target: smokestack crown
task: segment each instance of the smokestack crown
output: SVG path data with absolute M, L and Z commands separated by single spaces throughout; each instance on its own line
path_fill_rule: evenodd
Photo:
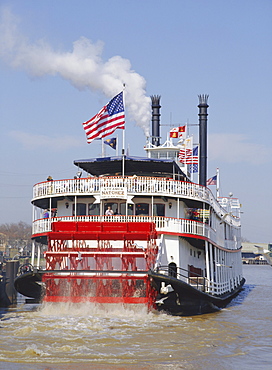
M 204 105 L 208 107 L 207 101 L 208 102 L 209 95 L 205 94 L 201 94 L 203 95 L 198 95 L 199 101 L 199 106 L 202 105 Z

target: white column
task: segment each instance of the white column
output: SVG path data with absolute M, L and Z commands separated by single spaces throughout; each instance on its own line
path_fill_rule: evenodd
M 214 252 L 215 269 L 215 273 L 216 289 L 216 294 L 218 294 L 218 265 L 217 267 L 218 259 L 218 255 L 217 250 L 214 246 L 213 248 Z
M 37 259 L 37 266 L 39 269 L 40 265 L 40 251 L 41 253 L 40 248 L 40 244 L 38 244 L 38 248 Z
M 210 274 L 211 288 L 211 292 L 214 293 L 214 268 L 213 261 L 214 257 L 213 254 L 213 247 L 211 243 L 209 243 L 210 257 Z
M 181 199 L 177 198 L 177 219 L 181 218 L 180 217 L 180 200 Z
M 32 241 L 32 250 L 31 254 L 32 252 L 31 259 L 31 264 L 34 268 L 34 264 L 35 252 L 35 241 Z
M 210 261 L 209 254 L 208 243 L 209 242 L 205 241 L 205 250 L 206 266 L 206 271 L 207 285 L 207 289 L 209 293 L 210 290 L 210 279 L 211 281 L 210 274 Z

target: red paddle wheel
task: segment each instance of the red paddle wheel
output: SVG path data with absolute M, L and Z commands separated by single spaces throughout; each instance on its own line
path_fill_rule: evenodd
M 156 241 L 157 235 L 154 222 L 130 222 L 126 223 L 114 222 L 53 222 L 52 231 L 48 233 L 48 249 L 45 253 L 46 265 L 46 272 L 41 280 L 45 283 L 45 292 L 44 301 L 57 302 L 83 302 L 145 304 L 151 309 L 156 294 L 151 286 L 147 273 L 149 269 L 154 267 L 157 251 Z

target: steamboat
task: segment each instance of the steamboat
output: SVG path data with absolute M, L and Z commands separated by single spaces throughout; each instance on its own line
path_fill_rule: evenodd
M 146 305 L 150 311 L 154 309 L 174 315 L 193 315 L 213 312 L 225 307 L 242 288 L 245 281 L 242 274 L 240 210 L 239 199 L 231 197 L 216 197 L 207 186 L 207 137 L 208 95 L 199 95 L 199 154 L 198 158 L 199 180 L 193 183 L 189 170 L 190 162 L 180 160 L 181 143 L 169 138 L 164 144 L 160 145 L 160 96 L 152 96 L 152 137 L 145 147 L 146 157 L 134 157 L 125 155 L 73 161 L 79 172 L 75 179 L 49 180 L 33 185 L 33 240 L 31 264 L 22 266 L 15 282 L 16 291 L 39 302 L 92 302 L 100 304 Z M 40 266 L 42 253 L 44 254 L 45 266 Z M 46 211 L 48 217 L 41 216 Z

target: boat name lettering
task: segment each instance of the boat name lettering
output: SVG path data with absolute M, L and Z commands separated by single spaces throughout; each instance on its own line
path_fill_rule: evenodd
M 101 187 L 100 196 L 102 198 L 126 198 L 127 194 L 126 193 L 126 188 L 122 187 L 103 187 L 102 189 Z

